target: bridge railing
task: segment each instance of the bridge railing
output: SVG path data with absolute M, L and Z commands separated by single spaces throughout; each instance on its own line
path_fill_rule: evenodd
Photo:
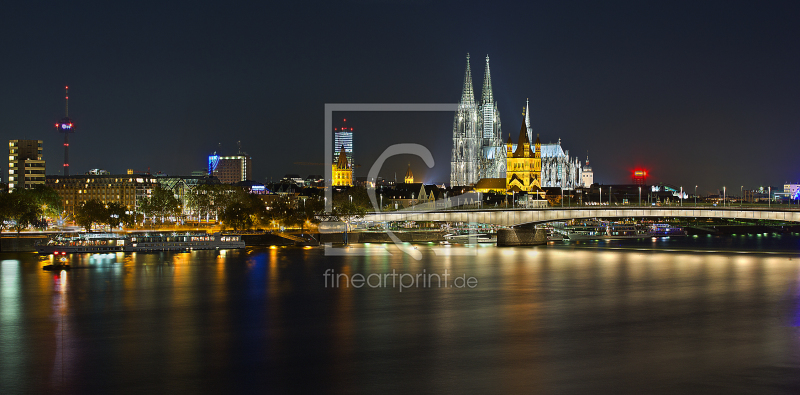
M 433 208 L 426 206 L 412 206 L 397 210 L 370 211 L 369 214 L 384 213 L 447 212 L 501 211 L 538 211 L 561 210 L 625 210 L 629 209 L 644 210 L 708 210 L 735 211 L 745 210 L 750 211 L 800 211 L 800 206 L 796 205 L 774 205 L 770 206 L 758 205 L 733 205 L 729 206 L 699 205 L 673 205 L 659 205 L 655 206 L 649 205 L 586 205 L 554 206 L 543 208 L 507 207 L 501 206 L 497 207 L 488 205 L 482 206 L 467 207 L 463 206 L 457 207 L 439 207 Z

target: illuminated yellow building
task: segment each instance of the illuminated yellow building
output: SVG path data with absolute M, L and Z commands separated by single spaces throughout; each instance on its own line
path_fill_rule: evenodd
M 538 135 L 533 148 L 533 150 L 527 136 L 526 124 L 523 120 L 516 149 L 514 149 L 510 135 L 507 144 L 506 190 L 509 192 L 521 192 L 542 194 L 541 183 L 541 144 Z
M 477 184 L 474 187 L 474 191 L 484 193 L 505 193 L 507 189 L 506 188 L 506 178 L 484 178 L 479 180 Z
M 407 171 L 405 175 L 404 181 L 406 184 L 410 184 L 414 183 L 414 179 L 413 174 L 410 167 L 410 165 L 409 163 Z
M 351 168 L 346 156 L 344 146 L 339 152 L 339 156 L 337 162 L 332 165 L 332 186 L 353 186 L 352 168 Z

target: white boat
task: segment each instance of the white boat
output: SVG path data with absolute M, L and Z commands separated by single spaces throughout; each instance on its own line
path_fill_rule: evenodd
M 650 232 L 651 236 L 655 237 L 672 236 L 686 236 L 687 234 L 686 230 L 681 227 L 668 224 L 653 224 L 650 228 Z
M 237 249 L 245 248 L 245 244 L 238 235 L 224 235 L 219 233 L 209 234 L 204 233 L 164 234 L 137 234 L 123 235 L 107 233 L 100 234 L 60 235 L 52 239 L 46 244 L 37 246 L 37 250 L 40 254 L 73 253 L 104 253 L 127 252 L 150 252 L 200 250 Z
M 665 224 L 656 224 L 651 226 L 640 224 L 587 222 L 587 223 L 568 225 L 558 225 L 554 227 L 554 233 L 558 233 L 566 237 L 570 240 L 594 240 L 637 239 L 655 237 L 685 235 L 685 231 L 682 228 Z
M 488 243 L 496 243 L 496 238 L 492 238 L 490 235 L 482 233 L 469 233 L 465 234 L 447 234 L 443 236 L 445 240 L 449 243 L 469 244 Z

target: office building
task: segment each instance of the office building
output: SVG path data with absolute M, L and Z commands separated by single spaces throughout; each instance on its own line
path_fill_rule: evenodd
M 42 140 L 9 140 L 9 147 L 8 184 L 10 190 L 21 188 L 28 189 L 36 185 L 45 185 L 45 162 L 42 156 Z
M 123 205 L 130 211 L 136 211 L 143 199 L 150 196 L 158 183 L 157 179 L 149 174 L 143 175 L 86 174 L 84 175 L 62 176 L 46 176 L 46 185 L 54 189 L 61 198 L 65 213 L 69 216 L 73 216 L 76 209 L 89 200 L 97 200 L 103 203 L 117 203 Z
M 350 169 L 354 169 L 353 154 L 353 127 L 346 127 L 346 119 L 343 119 L 343 126 L 339 128 L 334 128 L 334 158 L 338 158 L 341 150 L 344 152 Z
M 251 158 L 245 153 L 240 153 L 233 156 L 219 156 L 216 153 L 208 157 L 208 175 L 217 177 L 222 184 L 234 184 L 241 181 L 251 180 Z

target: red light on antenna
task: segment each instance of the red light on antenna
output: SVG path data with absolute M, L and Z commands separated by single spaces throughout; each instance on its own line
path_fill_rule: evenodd
M 339 129 L 337 128 L 334 129 L 335 131 Z
M 354 128 L 350 128 L 351 132 L 353 129 Z
M 57 122 L 55 125 L 58 129 L 59 125 Z
M 69 124 L 70 128 L 74 125 L 72 123 Z
M 65 86 L 65 89 L 68 89 L 68 86 Z
M 343 119 L 343 122 L 346 122 L 346 119 Z

